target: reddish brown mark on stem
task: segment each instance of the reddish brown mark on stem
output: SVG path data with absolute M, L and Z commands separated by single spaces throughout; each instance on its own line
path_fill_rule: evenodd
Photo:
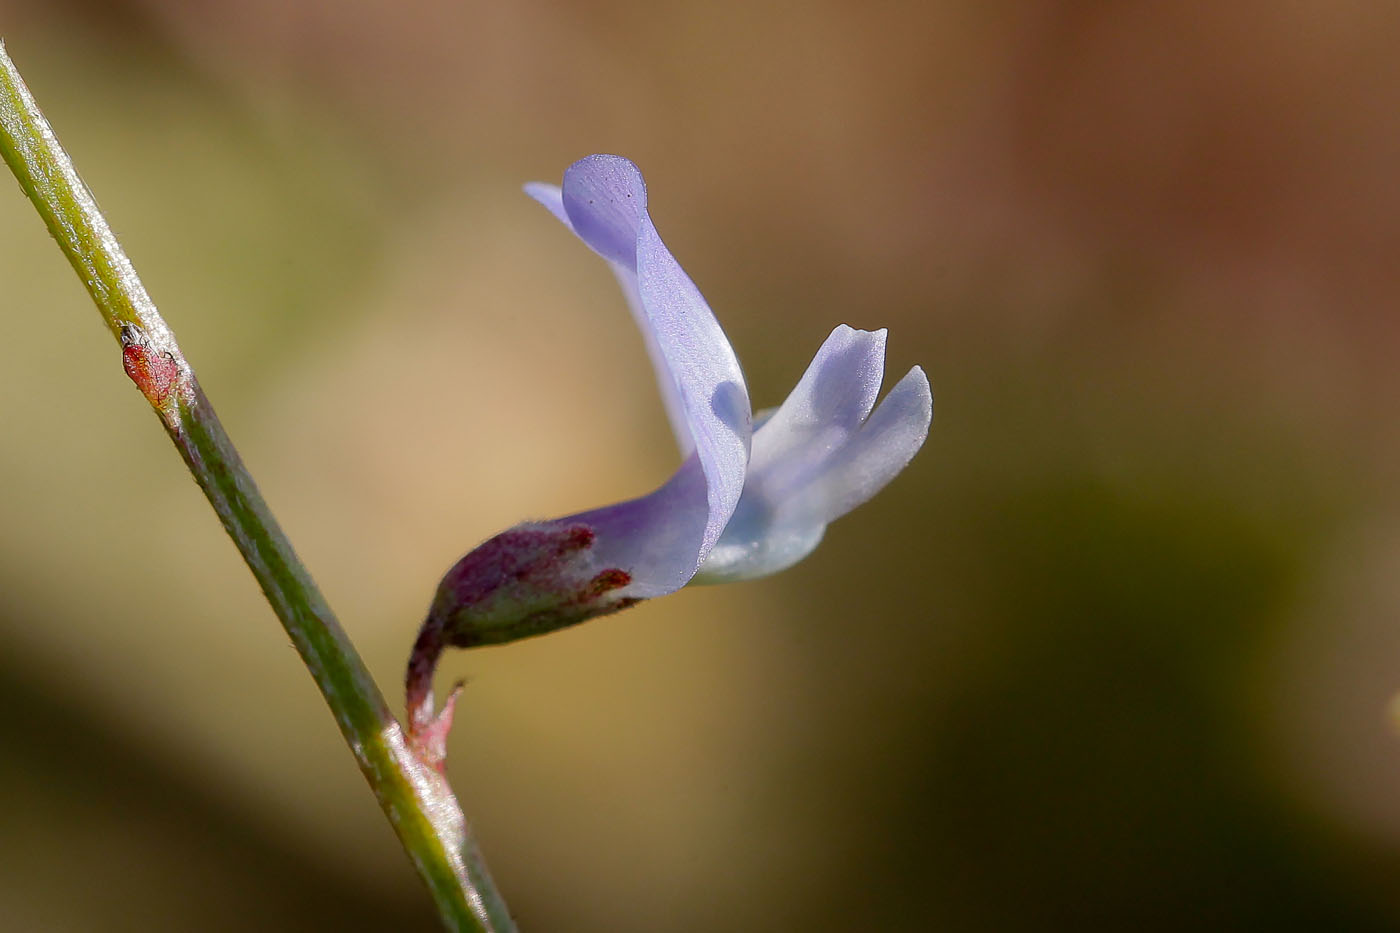
M 125 322 L 121 328 L 123 367 L 126 373 L 155 408 L 162 408 L 170 398 L 181 378 L 181 369 L 173 354 L 152 348 L 144 331 L 137 325 Z

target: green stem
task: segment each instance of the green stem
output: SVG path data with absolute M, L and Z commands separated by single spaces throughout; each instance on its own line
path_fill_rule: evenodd
M 513 930 L 507 908 L 495 889 L 458 804 L 444 777 L 416 753 L 360 658 L 267 507 L 179 349 L 93 199 L 0 43 L 0 152 L 85 285 L 107 325 L 122 344 L 125 370 L 154 407 L 184 460 L 247 563 L 328 703 L 345 739 L 385 813 L 434 898 L 444 923 L 451 929 L 486 931 Z

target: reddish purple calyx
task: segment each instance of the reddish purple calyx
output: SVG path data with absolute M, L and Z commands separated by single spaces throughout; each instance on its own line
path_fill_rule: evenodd
M 432 678 L 442 651 L 449 646 L 466 648 L 503 643 L 546 633 L 634 605 L 639 600 L 619 593 L 633 581 L 630 572 L 616 567 L 596 567 L 592 552 L 596 533 L 585 524 L 525 523 L 491 538 L 458 561 L 444 577 L 412 651 L 406 679 L 409 734 L 421 757 L 431 766 L 442 769 L 456 689 L 439 713 L 434 710 Z
M 143 330 L 137 325 L 124 323 L 121 328 L 121 340 L 123 348 L 123 367 L 126 373 L 155 408 L 163 408 L 180 382 L 181 369 L 173 354 L 153 348 Z

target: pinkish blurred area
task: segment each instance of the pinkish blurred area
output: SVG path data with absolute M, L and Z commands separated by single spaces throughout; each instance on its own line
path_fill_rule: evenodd
M 518 190 L 595 150 L 625 153 L 647 172 L 654 220 L 733 338 L 757 406 L 777 404 L 835 323 L 890 328 L 890 371 L 924 365 L 937 399 L 930 441 L 907 472 L 790 573 L 750 584 L 694 590 L 548 638 L 448 657 L 442 676 L 468 678 L 449 759 L 457 789 L 524 930 L 1393 929 L 1400 921 L 1400 740 L 1386 710 L 1400 688 L 1400 316 L 1399 6 L 1373 3 L 731 3 L 225 2 L 0 2 L 0 33 L 173 327 L 277 513 L 391 697 L 440 573 L 478 541 L 522 518 L 557 515 L 646 491 L 675 465 L 643 350 L 604 267 Z M 432 929 L 432 910 L 284 635 L 122 368 L 85 295 L 16 185 L 0 198 L 0 276 L 10 333 L 0 392 L 0 743 L 0 927 L 18 930 Z

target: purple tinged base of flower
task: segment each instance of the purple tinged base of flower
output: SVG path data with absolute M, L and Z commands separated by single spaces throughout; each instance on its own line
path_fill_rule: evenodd
M 424 758 L 439 768 L 445 756 L 445 736 L 451 725 L 453 705 L 460 685 L 455 688 L 440 713 L 435 714 L 431 680 L 442 652 L 448 647 L 466 648 L 509 642 L 559 629 L 633 605 L 638 600 L 619 594 L 632 580 L 631 574 L 621 568 L 600 566 L 592 553 L 596 539 L 595 530 L 581 523 L 525 523 L 496 535 L 460 559 L 443 578 L 411 653 L 406 680 L 410 733 Z
M 505 642 L 570 625 L 592 616 L 620 608 L 623 601 L 610 594 L 631 581 L 630 573 L 614 567 L 598 567 L 591 552 L 597 538 L 593 529 L 583 524 L 526 523 L 498 534 L 459 560 L 440 583 L 429 617 L 442 620 L 449 645 L 465 647 Z

